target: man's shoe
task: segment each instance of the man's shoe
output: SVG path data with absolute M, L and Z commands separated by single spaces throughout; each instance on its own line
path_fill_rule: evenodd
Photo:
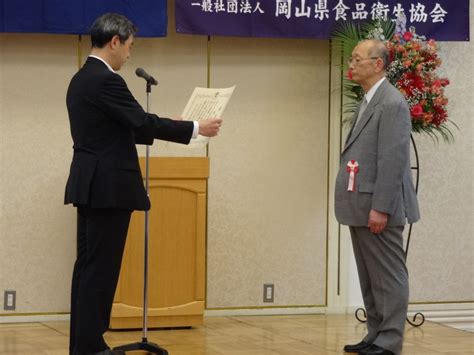
M 359 351 L 359 355 L 395 355 L 393 352 L 383 348 L 375 344 L 372 344 L 367 348 L 365 350 Z
M 343 349 L 345 351 L 343 352 L 353 353 L 357 353 L 370 347 L 371 344 L 362 341 L 358 343 L 350 345 L 345 345 Z

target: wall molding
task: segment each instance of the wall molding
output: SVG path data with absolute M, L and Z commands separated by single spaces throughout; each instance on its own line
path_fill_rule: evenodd
M 228 316 L 247 316 L 270 315 L 287 315 L 320 314 L 354 314 L 358 306 L 331 306 L 329 307 L 297 307 L 293 308 L 289 307 L 281 308 L 259 308 L 237 309 L 209 310 L 205 310 L 205 317 Z M 427 320 L 435 322 L 446 322 L 453 320 L 474 319 L 474 303 L 447 303 L 445 304 L 423 304 L 409 305 L 409 310 L 408 315 L 412 316 L 418 312 L 422 312 L 425 316 Z
M 204 315 L 206 317 L 250 316 L 295 315 L 336 314 L 353 314 L 358 307 L 353 306 L 345 307 L 341 306 L 339 307 L 335 306 L 333 307 L 290 307 L 258 308 L 229 309 L 217 310 L 205 310 Z M 409 315 L 413 315 L 418 312 L 423 312 L 427 321 L 440 323 L 473 322 L 474 318 L 474 303 L 448 303 L 446 304 L 415 304 L 409 305 Z M 46 313 L 42 314 L 14 314 L 0 315 L 0 324 L 9 323 L 29 323 L 55 321 L 69 321 L 70 317 L 69 313 L 59 314 L 53 314 Z
M 45 313 L 43 314 L 16 314 L 0 315 L 0 324 L 11 323 L 33 323 L 55 321 L 70 321 L 70 313 L 62 314 L 51 314 Z
M 206 317 L 215 317 L 238 316 L 259 316 L 266 315 L 264 316 L 281 315 L 296 315 L 325 314 L 325 307 L 297 307 L 293 308 L 285 307 L 280 308 L 274 307 L 276 308 L 259 308 L 237 309 L 210 310 L 205 310 L 204 315 Z

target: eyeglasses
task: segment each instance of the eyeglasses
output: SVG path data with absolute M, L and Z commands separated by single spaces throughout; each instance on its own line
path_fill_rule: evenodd
M 358 63 L 365 60 L 371 60 L 380 58 L 381 57 L 376 57 L 360 58 L 351 58 L 353 57 L 349 58 L 347 63 L 348 63 L 349 67 L 352 63 L 356 63 L 354 64 L 356 65 L 360 64 Z

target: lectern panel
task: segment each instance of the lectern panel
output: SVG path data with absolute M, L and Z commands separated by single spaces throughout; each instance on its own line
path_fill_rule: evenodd
M 152 207 L 149 212 L 148 285 L 148 306 L 149 324 L 153 327 L 184 326 L 201 324 L 204 309 L 205 269 L 206 181 L 208 173 L 208 158 L 151 158 L 150 163 L 149 193 Z M 111 327 L 115 329 L 122 328 L 139 328 L 142 324 L 141 316 L 143 311 L 144 249 L 144 212 L 133 212 L 123 259 L 121 272 L 112 312 Z

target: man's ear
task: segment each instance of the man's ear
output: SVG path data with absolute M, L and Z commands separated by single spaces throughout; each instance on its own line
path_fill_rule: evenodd
M 109 43 L 111 49 L 115 49 L 119 47 L 121 43 L 120 41 L 120 37 L 118 35 L 114 35 Z
M 384 63 L 382 58 L 377 58 L 376 61 L 376 65 L 377 65 L 376 69 L 377 73 L 382 72 L 384 69 Z

